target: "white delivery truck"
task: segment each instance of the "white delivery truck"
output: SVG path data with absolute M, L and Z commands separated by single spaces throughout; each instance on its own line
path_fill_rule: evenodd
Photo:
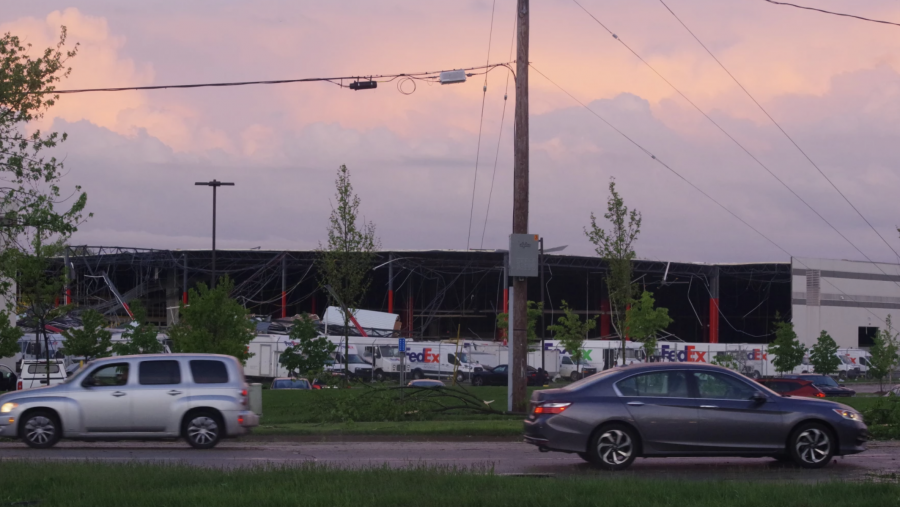
M 645 354 L 641 343 L 626 341 L 625 359 L 620 358 L 622 345 L 620 340 L 585 340 L 582 349 L 582 364 L 580 368 L 587 368 L 602 371 L 617 366 L 639 363 L 644 362 Z M 545 346 L 546 350 L 557 350 L 564 357 L 572 354 L 565 350 L 561 342 L 557 340 L 545 340 Z M 566 371 L 570 374 L 566 377 L 571 379 L 572 365 L 567 365 Z M 560 366 L 560 376 L 564 376 L 561 372 L 563 366 Z
M 493 364 L 486 364 L 473 361 L 469 352 L 465 348 L 454 343 L 440 342 L 415 342 L 407 344 L 405 362 L 412 379 L 435 378 L 453 378 L 454 372 L 456 373 L 456 383 L 462 382 L 469 379 L 472 373 L 484 366 L 493 366 Z M 484 354 L 483 359 L 489 359 L 494 356 Z
M 18 375 L 18 380 L 16 390 L 22 390 L 55 385 L 64 382 L 66 378 L 65 361 L 61 359 L 41 360 L 21 360 L 21 371 Z
M 869 361 L 871 357 L 870 353 L 866 350 L 858 348 L 847 348 L 843 349 L 839 349 L 838 354 L 850 362 L 850 367 L 854 368 L 858 367 L 860 376 L 869 377 L 869 370 L 870 366 Z

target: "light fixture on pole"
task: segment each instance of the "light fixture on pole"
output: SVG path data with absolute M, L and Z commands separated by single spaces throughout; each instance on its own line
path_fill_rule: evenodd
M 214 289 L 216 285 L 216 202 L 217 188 L 221 186 L 234 186 L 234 182 L 222 182 L 214 179 L 214 180 L 207 182 L 196 182 L 195 185 L 200 186 L 208 186 L 213 188 L 213 203 L 212 226 L 212 270 L 211 289 Z

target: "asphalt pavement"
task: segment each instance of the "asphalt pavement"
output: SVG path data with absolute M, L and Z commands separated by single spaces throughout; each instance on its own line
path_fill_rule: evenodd
M 657 478 L 684 480 L 797 480 L 805 481 L 878 479 L 893 480 L 900 472 L 900 443 L 875 442 L 866 453 L 838 458 L 822 470 L 806 470 L 765 458 L 639 458 L 627 472 L 612 474 L 594 469 L 576 455 L 560 453 L 541 453 L 533 446 L 518 442 L 266 442 L 228 441 L 211 450 L 196 450 L 181 442 L 105 442 L 89 443 L 64 441 L 51 450 L 35 450 L 17 442 L 0 442 L 0 460 L 23 460 L 180 463 L 205 467 L 234 468 L 253 466 L 289 466 L 312 463 L 337 467 L 359 467 L 386 466 L 400 468 L 414 466 L 460 467 L 503 474 L 523 474 L 576 475 Z

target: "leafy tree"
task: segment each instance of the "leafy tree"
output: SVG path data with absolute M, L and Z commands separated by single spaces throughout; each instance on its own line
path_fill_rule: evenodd
M 815 345 L 810 349 L 810 361 L 816 373 L 827 375 L 837 372 L 841 362 L 839 357 L 837 356 L 838 346 L 834 339 L 824 330 L 822 330 Z
M 590 229 L 585 228 L 585 234 L 595 246 L 595 252 L 608 264 L 608 271 L 605 279 L 609 294 L 611 323 L 621 338 L 622 356 L 624 360 L 626 345 L 626 333 L 624 332 L 627 307 L 633 303 L 632 267 L 631 262 L 635 257 L 634 244 L 639 234 L 642 220 L 641 213 L 636 210 L 629 210 L 616 189 L 614 178 L 610 178 L 609 189 L 610 195 L 607 201 L 607 211 L 603 216 L 612 226 L 608 231 L 599 226 L 594 212 L 590 214 L 591 224 Z
M 205 283 L 199 282 L 196 289 L 189 289 L 189 305 L 180 304 L 180 317 L 178 323 L 170 329 L 169 336 L 177 352 L 212 353 L 228 355 L 235 357 L 244 363 L 250 356 L 248 345 L 255 335 L 255 325 L 248 319 L 248 311 L 228 295 L 233 291 L 234 283 L 228 276 L 223 276 L 212 290 Z
M 537 330 L 537 323 L 541 316 L 543 311 L 543 303 L 537 303 L 533 301 L 527 301 L 527 332 L 526 334 L 528 342 L 535 342 L 539 340 L 536 330 Z M 508 330 L 508 321 L 509 313 L 500 313 L 497 317 L 497 325 L 500 330 Z
M 806 347 L 800 343 L 794 330 L 792 323 L 781 321 L 780 316 L 776 313 L 775 332 L 776 338 L 768 349 L 768 353 L 775 356 L 772 362 L 778 372 L 790 372 L 802 363 L 806 351 Z
M 626 324 L 627 336 L 643 344 L 648 356 L 655 350 L 657 341 L 656 336 L 658 332 L 666 328 L 673 320 L 669 317 L 667 308 L 654 308 L 655 300 L 650 292 L 643 291 L 640 298 L 633 302 L 626 312 Z
M 111 332 L 106 329 L 106 321 L 102 314 L 94 310 L 90 309 L 81 314 L 82 329 L 73 329 L 63 330 L 61 334 L 66 338 L 64 349 L 67 355 L 82 357 L 88 360 L 110 356 L 111 340 Z
M 879 331 L 874 338 L 874 345 L 868 350 L 871 355 L 869 362 L 869 371 L 873 377 L 879 380 L 880 390 L 883 390 L 883 381 L 885 377 L 889 377 L 889 385 L 892 380 L 892 372 L 896 368 L 898 360 L 898 350 L 897 333 L 893 332 L 890 314 L 885 321 L 885 329 Z
M 370 273 L 381 243 L 375 235 L 375 224 L 359 219 L 360 198 L 354 193 L 350 178 L 350 173 L 346 165 L 340 165 L 335 182 L 337 207 L 333 205 L 328 228 L 328 241 L 324 247 L 320 245 L 317 263 L 319 274 L 319 282 L 322 287 L 329 286 L 348 309 L 358 308 L 362 301 L 371 283 Z M 349 317 L 344 314 L 344 343 L 345 371 L 348 371 L 349 342 L 347 332 L 349 325 Z
M 581 361 L 583 354 L 583 345 L 589 331 L 595 328 L 597 324 L 597 318 L 587 318 L 583 323 L 577 314 L 570 308 L 564 299 L 562 302 L 562 308 L 564 315 L 558 318 L 558 324 L 549 325 L 547 329 L 554 333 L 554 337 L 560 341 L 565 349 L 570 355 L 580 373 Z
M 322 370 L 326 361 L 336 349 L 336 345 L 323 336 L 320 336 L 314 322 L 308 315 L 304 314 L 302 319 L 296 319 L 290 331 L 289 335 L 292 341 L 297 342 L 296 345 L 286 348 L 279 358 L 280 364 L 288 370 L 290 376 L 305 375 L 312 377 Z
M 113 344 L 113 351 L 118 355 L 132 355 L 162 353 L 164 350 L 164 346 L 158 339 L 158 327 L 147 322 L 147 312 L 143 305 L 138 301 L 134 301 L 130 306 L 131 311 L 134 316 L 134 320 L 127 325 L 121 336 L 124 341 Z
M 49 339 L 45 331 L 46 323 L 69 309 L 56 304 L 57 299 L 63 295 L 66 272 L 53 267 L 51 258 L 62 254 L 65 242 L 81 223 L 87 197 L 77 185 L 69 199 L 61 196 L 63 164 L 54 157 L 44 157 L 44 150 L 53 148 L 66 139 L 66 134 L 51 133 L 45 134 L 36 129 L 28 135 L 28 123 L 40 119 L 59 97 L 53 93 L 57 82 L 69 75 L 71 69 L 66 67 L 67 60 L 75 56 L 78 49 L 64 50 L 67 30 L 62 26 L 58 44 L 34 56 L 30 44 L 24 44 L 17 36 L 7 33 L 0 37 L 0 182 L 0 295 L 6 300 L 6 308 L 0 308 L 0 357 L 16 351 L 21 332 L 10 321 L 10 316 L 17 313 L 17 305 L 27 313 L 26 320 L 36 331 L 36 339 L 44 338 L 45 350 L 49 350 Z M 68 208 L 57 209 L 63 203 L 67 203 Z

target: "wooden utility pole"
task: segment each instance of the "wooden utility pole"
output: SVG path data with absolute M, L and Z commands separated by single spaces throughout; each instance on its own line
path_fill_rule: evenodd
M 517 5 L 518 20 L 517 25 L 517 55 L 514 157 L 514 184 L 513 233 L 527 234 L 529 213 L 529 128 L 528 93 L 529 19 L 530 15 L 529 0 L 518 0 Z M 511 346 L 512 358 L 510 366 L 513 370 L 513 410 L 523 412 L 527 410 L 527 401 L 526 378 L 528 345 L 527 340 L 527 278 L 515 278 L 513 282 L 513 295 L 512 308 L 514 333 Z

